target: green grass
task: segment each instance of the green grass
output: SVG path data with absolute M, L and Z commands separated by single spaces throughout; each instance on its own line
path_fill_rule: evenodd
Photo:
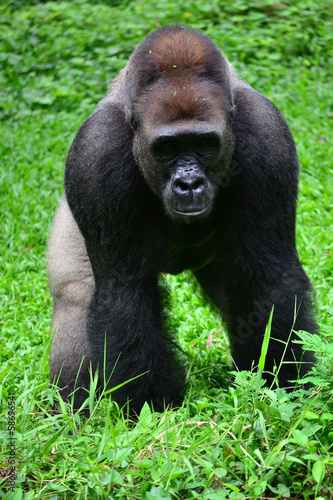
M 0 488 L 0 498 L 11 499 L 217 499 L 333 499 L 333 282 L 333 92 L 332 81 L 333 11 L 331 1 L 217 1 L 191 0 L 184 5 L 172 0 L 125 2 L 112 8 L 107 3 L 82 1 L 43 3 L 18 1 L 0 3 L 0 138 L 0 233 L 1 245 L 0 268 L 0 395 L 1 399 L 0 436 L 1 478 L 8 468 L 8 394 L 14 391 L 16 407 L 16 463 L 19 474 L 16 491 L 5 493 L 4 484 Z M 183 407 L 155 415 L 145 405 L 136 424 L 126 420 L 115 405 L 102 398 L 90 419 L 85 422 L 62 406 L 62 414 L 52 412 L 52 403 L 60 399 L 48 379 L 49 329 L 52 307 L 45 271 L 45 250 L 52 219 L 62 192 L 63 168 L 68 148 L 83 119 L 88 116 L 136 45 L 152 28 L 178 21 L 204 30 L 224 51 L 243 78 L 274 102 L 286 117 L 296 140 L 301 166 L 297 227 L 298 251 L 305 268 L 314 283 L 322 338 L 302 336 L 306 346 L 315 350 L 319 361 L 311 377 L 316 387 L 311 395 L 299 389 L 292 395 L 260 386 L 260 373 L 232 373 L 226 333 L 217 313 L 205 303 L 200 289 L 189 273 L 167 278 L 171 289 L 173 321 L 189 368 L 188 388 Z

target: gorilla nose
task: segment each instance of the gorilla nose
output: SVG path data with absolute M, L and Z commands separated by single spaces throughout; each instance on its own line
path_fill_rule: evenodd
M 190 195 L 199 196 L 205 191 L 206 187 L 206 181 L 205 177 L 201 173 L 193 171 L 186 171 L 179 175 L 175 174 L 172 184 L 172 190 L 174 194 L 182 198 Z
M 191 191 L 195 191 L 198 192 L 204 189 L 204 184 L 203 180 L 197 180 L 193 181 L 185 180 L 178 180 L 174 182 L 174 192 L 175 192 L 180 195 L 182 194 L 186 194 Z

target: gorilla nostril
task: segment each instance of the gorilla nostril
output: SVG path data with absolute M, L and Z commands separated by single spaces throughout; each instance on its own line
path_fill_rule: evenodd
M 185 193 L 189 191 L 191 188 L 191 184 L 180 180 L 177 180 L 174 184 L 175 190 L 181 193 Z
M 201 180 L 197 180 L 192 186 L 192 190 L 194 191 L 198 191 L 203 189 L 204 185 L 204 182 Z

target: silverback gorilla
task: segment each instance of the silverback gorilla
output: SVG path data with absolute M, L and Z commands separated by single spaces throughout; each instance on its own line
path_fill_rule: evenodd
M 48 266 L 52 294 L 55 301 L 53 319 L 55 330 L 50 359 L 51 380 L 55 380 L 67 401 L 75 389 L 74 406 L 78 409 L 86 398 L 90 382 L 89 368 L 99 373 L 98 386 L 111 388 L 135 378 L 112 394 L 120 406 L 128 402 L 131 413 L 138 413 L 146 400 L 158 411 L 169 405 L 179 405 L 184 394 L 185 374 L 163 308 L 167 297 L 160 278 L 161 273 L 177 274 L 186 269 L 192 270 L 205 292 L 220 310 L 228 328 L 233 358 L 238 369 L 249 369 L 258 362 L 265 328 L 273 305 L 272 335 L 266 361 L 267 378 L 271 382 L 273 369 L 284 360 L 278 375 L 280 386 L 288 386 L 289 381 L 305 374 L 313 362 L 312 356 L 292 341 L 297 330 L 318 331 L 312 312 L 311 285 L 299 261 L 295 243 L 295 218 L 298 177 L 298 161 L 293 138 L 283 117 L 274 105 L 238 78 L 230 63 L 210 39 L 196 31 L 176 26 L 157 30 L 144 39 L 95 111 L 81 126 L 69 151 L 65 172 L 65 195 L 56 215 L 49 243 Z

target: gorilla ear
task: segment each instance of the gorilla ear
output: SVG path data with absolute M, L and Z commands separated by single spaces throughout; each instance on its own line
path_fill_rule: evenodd
M 131 127 L 133 132 L 137 132 L 136 131 L 138 127 L 138 121 L 135 115 L 132 115 L 130 122 Z
M 229 122 L 231 124 L 233 123 L 234 117 L 234 104 L 232 104 L 232 106 L 230 108 L 228 112 Z

